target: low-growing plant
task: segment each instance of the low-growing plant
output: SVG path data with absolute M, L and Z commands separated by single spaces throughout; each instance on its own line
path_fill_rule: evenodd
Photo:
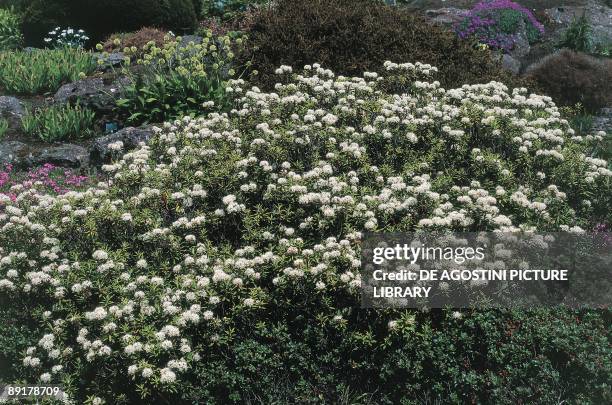
M 264 8 L 256 14 L 248 32 L 249 43 L 244 52 L 239 54 L 240 64 L 250 64 L 250 72 L 258 74 L 250 79 L 260 87 L 271 90 L 276 82 L 274 71 L 279 65 L 303 66 L 316 61 L 342 75 L 357 75 L 364 71 L 379 71 L 384 60 L 419 61 L 437 66 L 440 70 L 437 79 L 444 85 L 452 87 L 470 83 L 483 83 L 493 80 L 502 80 L 515 86 L 519 81 L 503 70 L 498 56 L 488 50 L 478 49 L 475 42 L 462 40 L 449 30 L 439 27 L 401 7 L 388 6 L 381 2 L 362 0 L 305 0 L 301 1 L 281 0 L 273 7 Z
M 124 52 L 129 54 L 132 59 L 136 60 L 144 56 L 145 46 L 152 41 L 159 47 L 173 38 L 167 30 L 149 27 L 144 27 L 134 32 L 126 33 L 116 33 L 111 35 L 98 46 L 98 50 L 106 52 Z
M 515 45 L 519 31 L 524 27 L 529 43 L 533 43 L 539 40 L 544 32 L 544 27 L 536 18 L 532 12 L 519 4 L 508 0 L 484 0 L 474 6 L 466 15 L 463 21 L 455 27 L 457 34 L 463 39 L 474 37 L 480 42 L 492 48 L 508 52 L 512 50 Z
M 9 365 L 5 380 L 62 385 L 75 403 L 335 403 L 369 397 L 382 404 L 426 402 L 463 403 L 608 403 L 612 361 L 608 310 L 572 310 L 564 307 L 532 310 L 413 310 L 360 308 L 361 250 L 364 232 L 434 230 L 523 232 L 542 231 L 581 232 L 612 219 L 609 207 L 612 185 L 608 162 L 588 156 L 587 152 L 603 135 L 577 136 L 550 98 L 495 82 L 445 89 L 435 80 L 436 68 L 422 63 L 386 64 L 382 73 L 366 72 L 360 77 L 343 77 L 314 63 L 295 73 L 289 65 L 278 68 L 275 92 L 265 92 L 239 79 L 227 84 L 233 107 L 228 113 L 176 120 L 154 128 L 154 138 L 102 168 L 107 179 L 86 190 L 53 197 L 36 190 L 21 191 L 14 200 L 0 197 L 6 214 L 0 216 L 0 315 L 10 321 L 0 331 L 0 353 Z M 117 141 L 108 147 L 119 152 L 124 145 Z
M 0 118 L 0 141 L 2 141 L 6 134 L 9 128 L 9 124 L 8 120 L 4 119 L 5 118 Z
M 135 74 L 124 69 L 131 81 L 125 88 L 117 104 L 120 114 L 126 116 L 128 123 L 159 122 L 185 115 L 192 115 L 208 111 L 222 109 L 227 105 L 224 87 L 227 80 L 236 75 L 235 68 L 232 64 L 234 47 L 241 43 L 241 39 L 232 40 L 229 36 L 215 38 L 209 31 L 201 43 L 185 43 L 181 37 L 170 39 L 159 47 L 153 41 L 144 46 L 144 55 L 134 61 L 143 68 Z M 138 54 L 138 50 L 125 48 L 128 53 Z
M 33 137 L 36 137 L 46 142 L 53 142 L 74 139 L 81 139 L 90 137 L 94 134 L 95 113 L 88 108 L 77 105 L 63 104 L 59 105 L 53 105 L 33 111 L 28 111 L 22 118 L 22 126 L 25 133 Z
M 63 48 L 59 49 L 40 49 L 25 51 L 12 51 L 0 52 L 0 88 L 5 92 L 12 94 L 26 94 L 33 95 L 57 91 L 62 84 L 75 81 L 94 72 L 96 68 L 96 63 L 90 52 L 73 48 Z
M 612 60 L 608 58 L 599 58 L 586 54 L 564 49 L 546 57 L 527 72 L 528 77 L 534 80 L 542 91 L 551 96 L 560 105 L 570 106 L 580 102 L 590 114 L 596 112 L 600 109 L 612 105 Z
M 46 163 L 40 167 L 32 168 L 26 171 L 16 170 L 13 165 L 9 164 L 3 166 L 0 170 L 0 193 L 14 201 L 19 193 L 35 188 L 40 192 L 55 194 L 63 194 L 69 191 L 77 190 L 90 183 L 91 178 L 77 173 L 72 170 L 58 167 L 50 163 Z
M 83 48 L 89 39 L 84 30 L 80 29 L 74 29 L 69 27 L 64 29 L 57 27 L 50 31 L 44 41 L 49 46 L 59 48 L 66 47 Z
M 23 37 L 20 28 L 20 19 L 12 9 L 8 9 L 0 8 L 0 51 L 19 49 L 23 44 Z

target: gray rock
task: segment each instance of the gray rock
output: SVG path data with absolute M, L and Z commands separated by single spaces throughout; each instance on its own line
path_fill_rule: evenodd
M 594 116 L 592 127 L 592 132 L 595 133 L 599 131 L 602 131 L 608 134 L 612 134 L 612 108 L 603 108 L 595 118 Z
M 123 142 L 124 147 L 124 151 L 136 148 L 140 142 L 147 142 L 153 135 L 152 127 L 128 127 L 106 136 L 97 138 L 89 148 L 90 158 L 91 162 L 98 165 L 109 162 L 113 153 L 109 148 L 109 144 L 119 141 Z
M 6 96 L 0 96 L 0 117 L 6 119 L 9 125 L 9 132 L 17 130 L 21 127 L 21 120 L 25 112 L 24 107 L 20 100 L 14 97 Z
M 511 72 L 516 75 L 517 74 L 519 74 L 521 66 L 521 62 L 513 57 L 505 53 L 502 57 L 502 65 L 504 69 Z
M 452 26 L 460 22 L 464 19 L 466 14 L 468 10 L 451 7 L 444 8 L 427 10 L 425 12 L 425 16 L 435 23 Z
M 7 141 L 3 142 L 0 142 L 0 164 L 10 164 L 19 165 L 23 156 L 27 154 L 28 146 L 24 143 L 17 141 Z
M 105 71 L 115 68 L 119 67 L 123 64 L 125 56 L 123 52 L 113 52 L 106 55 L 102 53 L 94 53 L 93 56 L 98 64 L 98 70 Z M 103 60 L 100 65 L 99 60 Z
M 579 18 L 584 14 L 588 20 L 592 30 L 592 36 L 594 44 L 603 44 L 612 42 L 612 8 L 611 4 L 605 5 L 593 0 L 587 0 L 582 6 L 571 6 L 557 7 L 545 10 L 545 12 L 551 20 L 555 22 L 557 26 L 552 34 L 553 39 L 558 41 L 562 38 L 565 32 L 574 20 Z
M 58 90 L 54 96 L 54 101 L 58 103 L 73 103 L 78 102 L 97 111 L 104 113 L 109 113 L 114 109 L 116 100 L 122 92 L 123 87 L 127 85 L 128 81 L 127 77 L 121 77 L 110 84 L 105 84 L 102 78 L 98 77 L 90 77 L 76 82 L 65 84 Z
M 89 162 L 89 154 L 86 148 L 78 145 L 70 144 L 61 144 L 63 145 L 54 146 L 38 150 L 30 154 L 23 162 L 28 166 L 38 166 L 47 163 L 51 163 L 57 166 L 65 167 L 78 168 L 86 167 Z
M 68 144 L 63 144 L 55 146 L 44 147 L 28 145 L 18 141 L 6 141 L 0 143 L 0 164 L 12 164 L 17 167 L 24 168 L 42 165 L 46 163 L 51 163 L 57 166 L 76 168 L 82 168 L 87 166 L 89 162 L 89 154 L 86 148 L 78 145 Z
M 0 96 L 0 116 L 7 117 L 11 116 L 20 118 L 25 112 L 24 108 L 21 102 L 17 98 L 8 96 Z
M 510 56 L 516 59 L 520 59 L 524 57 L 529 54 L 531 48 L 529 42 L 525 25 L 524 21 L 521 21 L 515 40 L 513 48 L 510 52 Z
M 201 44 L 203 41 L 203 37 L 195 35 L 186 35 L 181 37 L 180 47 L 181 46 L 187 46 L 191 41 L 195 44 Z

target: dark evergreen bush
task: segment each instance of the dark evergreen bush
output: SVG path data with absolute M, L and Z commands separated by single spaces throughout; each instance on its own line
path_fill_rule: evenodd
M 366 71 L 381 71 L 385 60 L 428 63 L 438 67 L 440 71 L 436 78 L 445 86 L 460 86 L 467 83 L 487 82 L 491 80 L 509 81 L 509 75 L 502 71 L 498 60 L 487 50 L 478 49 L 475 43 L 458 39 L 454 33 L 433 25 L 402 8 L 387 6 L 383 3 L 369 0 L 305 0 L 301 1 L 281 0 L 276 6 L 263 9 L 256 18 L 250 34 L 251 43 L 242 59 L 253 62 L 252 69 L 259 72 L 259 84 L 269 87 L 275 83 L 274 69 L 283 64 L 299 68 L 315 62 L 339 74 L 354 75 Z
M 574 105 L 580 102 L 587 110 L 595 111 L 603 107 L 612 105 L 612 60 L 608 58 L 599 58 L 582 53 L 569 50 L 564 50 L 545 58 L 541 62 L 528 72 L 528 76 L 536 81 L 539 88 L 545 93 L 551 96 L 559 105 Z
M 24 30 L 30 43 L 37 44 L 48 30 L 56 26 L 68 26 L 84 29 L 94 42 L 99 41 L 112 33 L 133 31 L 145 26 L 149 26 L 170 29 L 180 33 L 194 29 L 196 24 L 196 16 L 192 0 L 37 0 L 33 0 L 22 7 L 25 18 Z

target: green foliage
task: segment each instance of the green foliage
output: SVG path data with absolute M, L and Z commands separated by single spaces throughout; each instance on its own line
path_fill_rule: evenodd
M 593 54 L 605 57 L 612 57 L 612 41 L 609 41 L 605 42 L 599 42 L 594 45 L 594 49 Z
M 8 120 L 4 119 L 5 118 L 0 118 L 0 141 L 4 138 L 9 128 L 9 124 Z
M 214 38 L 209 31 L 202 44 L 183 44 L 181 38 L 169 41 L 160 46 L 150 43 L 144 47 L 144 54 L 135 62 L 143 67 L 136 75 L 125 69 L 131 82 L 125 88 L 117 104 L 120 114 L 126 117 L 130 125 L 146 122 L 159 122 L 185 115 L 191 115 L 224 108 L 227 104 L 224 88 L 225 82 L 236 74 L 230 64 L 234 57 L 232 49 L 240 39 L 233 41 L 228 36 Z M 135 49 L 129 52 L 139 56 L 139 49 Z
M 36 137 L 45 142 L 52 142 L 87 138 L 92 136 L 94 132 L 95 114 L 92 110 L 76 105 L 64 104 L 66 105 L 54 105 L 34 111 L 27 112 L 22 118 L 22 126 L 25 133 L 32 137 Z
M 593 124 L 593 115 L 587 112 L 584 107 L 581 103 L 574 104 L 576 105 L 565 106 L 560 109 L 563 116 L 570 122 L 571 126 L 576 132 L 578 135 L 582 136 L 589 135 L 591 131 Z
M 594 46 L 592 36 L 592 29 L 585 13 L 583 13 L 581 17 L 577 19 L 575 18 L 563 35 L 563 37 L 558 46 L 561 48 L 567 48 L 579 52 L 589 53 L 594 50 Z
M 595 112 L 601 108 L 612 105 L 612 60 L 608 58 L 600 58 L 564 49 L 544 59 L 528 73 L 529 77 L 537 82 L 537 86 L 546 94 L 551 96 L 558 104 L 568 106 L 580 103 L 585 107 L 588 112 Z
M 264 9 L 256 15 L 249 36 L 249 45 L 240 57 L 242 63 L 252 63 L 251 70 L 260 73 L 254 80 L 257 84 L 271 89 L 277 81 L 272 72 L 280 65 L 299 67 L 316 62 L 339 74 L 350 75 L 360 74 L 364 71 L 380 71 L 385 60 L 407 61 L 429 63 L 440 68 L 436 79 L 446 86 L 460 86 L 466 83 L 481 83 L 499 79 L 513 85 L 517 80 L 502 70 L 499 61 L 487 50 L 479 49 L 472 41 L 459 39 L 454 33 L 429 23 L 404 9 L 366 0 L 309 0 L 299 1 L 281 0 L 274 8 Z
M 0 51 L 18 49 L 23 45 L 23 37 L 19 27 L 21 22 L 19 18 L 12 9 L 0 9 Z
M 63 49 L 20 51 L 12 51 L 0 52 L 0 87 L 3 91 L 13 94 L 26 94 L 33 95 L 56 91 L 63 83 L 77 81 L 83 74 L 88 75 L 95 70 L 96 64 L 91 54 L 80 49 L 70 48 L 61 48 Z

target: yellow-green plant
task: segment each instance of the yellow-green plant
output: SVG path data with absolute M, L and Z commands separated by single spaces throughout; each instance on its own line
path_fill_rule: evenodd
M 54 49 L 53 50 L 45 49 L 26 51 L 12 51 L 0 52 L 0 88 L 7 93 L 16 94 L 27 94 L 32 95 L 55 91 L 64 83 L 76 80 L 84 74 L 90 74 L 95 70 L 96 65 L 91 53 L 78 49 L 70 48 Z
M 95 114 L 92 110 L 77 105 L 73 106 L 69 105 L 53 105 L 49 107 L 35 111 L 27 112 L 22 119 L 22 126 L 25 133 L 33 137 L 37 137 L 46 142 L 51 142 L 76 138 L 84 138 L 92 136 L 95 118 Z
M 152 41 L 146 44 L 141 52 L 135 47 L 123 49 L 127 55 L 144 55 L 133 61 L 128 57 L 126 61 L 128 64 L 133 62 L 142 67 L 139 73 L 135 74 L 124 68 L 131 82 L 125 89 L 122 98 L 118 100 L 117 105 L 120 112 L 131 123 L 158 122 L 185 115 L 193 115 L 216 109 L 222 109 L 226 106 L 225 87 L 227 80 L 237 75 L 232 63 L 234 56 L 234 49 L 242 45 L 242 39 L 228 36 L 214 37 L 209 30 L 201 43 L 191 42 L 187 43 L 178 37 L 159 45 Z

